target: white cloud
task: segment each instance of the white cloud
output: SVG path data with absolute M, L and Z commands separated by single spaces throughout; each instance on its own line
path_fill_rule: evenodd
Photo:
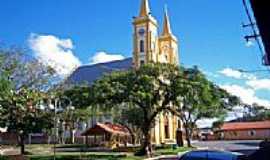
M 230 68 L 225 68 L 222 70 L 218 72 L 222 74 L 225 76 L 237 79 L 242 79 L 255 80 L 256 78 L 257 77 L 252 74 L 244 73 L 243 73 L 237 70 Z
M 245 43 L 246 47 L 250 47 L 254 46 L 254 43 L 252 41 L 248 41 Z
M 247 80 L 246 84 L 256 90 L 262 90 L 260 89 L 270 90 L 270 79 L 256 79 L 248 81 Z
M 214 119 L 204 119 L 198 120 L 196 124 L 200 127 L 199 128 L 213 127 L 212 126 L 212 124 L 219 119 L 215 118 L 212 118 Z
M 216 78 L 220 77 L 219 74 L 215 74 L 215 73 L 203 70 L 201 71 L 206 75 L 210 77 Z
M 31 34 L 29 38 L 29 45 L 30 47 L 33 51 L 35 55 L 40 61 L 46 65 L 49 65 L 53 67 L 59 75 L 64 76 L 69 74 L 77 67 L 81 64 L 80 60 L 75 56 L 72 49 L 74 48 L 73 44 L 71 39 L 61 39 L 55 36 L 51 35 L 47 35 Z
M 249 104 L 258 103 L 256 104 L 262 105 L 268 108 L 270 107 L 270 101 L 268 100 L 262 99 L 256 96 L 255 90 L 251 89 L 252 88 L 247 88 L 237 85 L 221 85 L 220 87 L 226 90 L 230 93 L 236 96 L 240 97 L 243 102 Z
M 97 52 L 94 56 L 90 58 L 90 63 L 92 64 L 103 63 L 113 61 L 119 60 L 123 60 L 125 57 L 119 54 L 109 54 L 105 52 Z
M 236 78 L 237 79 L 241 79 L 242 75 L 242 73 L 240 71 L 234 70 L 230 68 L 226 68 L 221 71 L 218 72 L 228 77 Z

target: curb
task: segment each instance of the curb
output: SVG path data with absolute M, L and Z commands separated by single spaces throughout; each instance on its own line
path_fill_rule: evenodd
M 179 158 L 184 154 L 190 151 L 186 151 L 184 152 L 180 152 L 176 155 L 163 155 L 155 157 L 143 159 L 146 160 L 157 160 L 165 158 Z
M 162 155 L 160 156 L 151 158 L 143 159 L 146 160 L 158 160 L 162 158 L 176 158 L 180 156 L 178 155 Z

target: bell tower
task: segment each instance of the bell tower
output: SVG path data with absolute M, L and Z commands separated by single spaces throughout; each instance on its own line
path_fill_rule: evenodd
M 140 9 L 139 16 L 135 17 L 133 23 L 134 28 L 133 39 L 133 65 L 136 69 L 137 68 L 146 63 L 152 62 L 156 62 L 157 60 L 159 50 L 158 43 L 158 25 L 156 20 L 151 14 L 148 0 L 142 0 Z
M 170 24 L 170 21 L 167 9 L 165 6 L 164 19 L 163 26 L 163 30 L 162 34 L 159 38 L 159 47 L 160 53 L 158 57 L 158 61 L 162 63 L 168 63 L 177 65 L 179 64 L 178 49 L 178 42 L 177 38 L 173 35 Z

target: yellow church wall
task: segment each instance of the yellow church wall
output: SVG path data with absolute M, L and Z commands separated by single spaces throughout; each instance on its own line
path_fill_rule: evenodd
M 159 118 L 160 117 L 156 118 L 155 127 L 154 126 L 155 133 L 154 131 L 155 136 L 154 134 L 155 138 L 155 142 L 153 143 L 158 144 L 160 144 L 160 129 L 159 120 L 160 122 Z
M 169 113 L 169 118 L 170 116 L 169 121 L 169 139 L 172 140 L 173 138 L 174 127 L 173 126 L 173 117 L 171 113 Z
M 141 59 L 145 63 L 155 62 L 175 64 L 178 65 L 178 43 L 177 38 L 173 35 L 171 31 L 168 13 L 166 11 L 165 16 L 162 35 L 160 36 L 158 32 L 158 24 L 156 20 L 150 13 L 150 9 L 148 0 L 142 0 L 140 12 L 139 16 L 134 18 L 133 24 L 134 28 L 133 39 L 133 65 L 135 69 L 139 68 L 141 64 Z M 154 126 L 151 131 L 152 139 L 153 143 L 158 144 L 175 141 L 177 126 L 178 128 L 177 122 L 177 118 L 169 112 L 168 115 L 168 124 L 169 136 L 166 140 L 165 135 L 165 127 L 164 116 L 162 112 L 157 118 Z M 144 48 L 143 55 L 140 51 L 140 40 L 144 40 L 143 44 Z M 145 33 L 140 34 L 139 32 L 143 27 Z

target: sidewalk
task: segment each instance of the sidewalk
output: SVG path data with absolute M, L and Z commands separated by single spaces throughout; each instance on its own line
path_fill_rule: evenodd
M 176 160 L 181 156 L 173 155 L 161 155 L 161 156 L 150 158 L 144 159 L 147 160 Z
M 146 160 L 178 160 L 182 155 L 186 153 L 187 152 L 182 152 L 178 153 L 178 155 L 163 155 L 155 157 L 149 158 L 144 159 Z

